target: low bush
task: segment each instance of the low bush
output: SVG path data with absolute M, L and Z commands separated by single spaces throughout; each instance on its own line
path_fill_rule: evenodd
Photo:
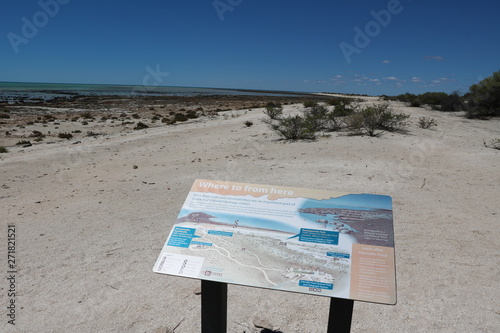
M 327 129 L 327 127 L 329 120 L 328 115 L 329 111 L 328 108 L 322 105 L 316 105 L 307 110 L 304 111 L 304 119 L 308 124 L 309 128 L 314 131 L 318 131 Z
M 500 138 L 497 138 L 492 140 L 488 143 L 484 141 L 484 143 L 485 147 L 492 148 L 498 150 L 500 150 Z
M 9 119 L 10 117 L 10 115 L 6 113 L 0 113 L 0 119 Z
M 269 126 L 283 138 L 289 140 L 300 140 L 304 139 L 309 140 L 314 140 L 316 136 L 315 131 L 311 128 L 309 123 L 304 118 L 299 115 L 289 116 L 283 118 L 277 119 L 275 123 L 271 123 Z
M 189 111 L 187 111 L 186 116 L 189 119 L 195 119 L 199 117 L 196 112 L 197 111 L 191 110 Z
M 91 112 L 87 111 L 86 111 L 82 113 L 81 116 L 82 118 L 87 119 L 93 119 L 93 116 Z
M 0 146 L 0 153 L 8 153 L 9 152 L 7 148 L 3 146 Z
M 264 112 L 271 120 L 279 119 L 282 116 L 283 112 L 283 108 L 279 105 L 277 105 L 271 102 L 269 102 L 268 104 L 267 102 L 266 108 Z
M 354 100 L 353 98 L 343 97 L 339 97 L 327 101 L 327 104 L 332 106 L 336 106 L 341 104 L 346 105 L 348 105 L 354 102 Z
M 370 136 L 379 136 L 383 131 L 396 132 L 403 132 L 408 124 L 407 121 L 409 115 L 401 113 L 397 113 L 390 108 L 388 104 L 383 104 L 379 105 L 374 105 L 365 107 L 351 114 L 349 121 L 349 126 L 352 130 L 364 132 Z
M 188 120 L 189 118 L 185 115 L 187 114 L 181 113 L 175 113 L 174 117 L 174 121 L 179 122 L 184 122 Z
M 413 107 L 420 107 L 421 105 L 421 103 L 419 99 L 414 99 L 410 102 L 410 106 Z
M 367 106 L 362 108 L 357 103 L 355 104 L 341 102 L 330 111 L 326 106 L 321 105 L 317 105 L 303 111 L 303 115 L 290 116 L 277 118 L 268 120 L 264 120 L 272 129 L 282 137 L 290 140 L 315 139 L 318 131 L 335 131 L 343 129 L 347 129 L 353 132 L 353 134 L 366 134 L 370 136 L 379 136 L 383 131 L 398 132 L 404 132 L 406 128 L 409 115 L 402 113 L 398 113 L 391 109 L 388 104 Z
M 28 136 L 33 137 L 40 137 L 42 138 L 46 136 L 41 132 L 36 130 L 33 130 L 31 134 Z
M 304 102 L 303 103 L 304 107 L 308 108 L 317 106 L 318 105 L 316 101 L 306 101 Z
M 132 129 L 137 130 L 139 130 L 148 128 L 150 127 L 146 124 L 142 122 L 138 122 L 134 128 Z
M 73 138 L 73 135 L 70 133 L 69 133 L 62 132 L 58 134 L 58 137 L 61 138 L 69 140 L 69 139 Z
M 244 123 L 246 127 L 251 127 L 253 124 L 253 122 L 251 121 L 245 121 Z
M 432 118 L 423 116 L 419 118 L 418 123 L 419 127 L 424 129 L 428 129 L 434 126 L 437 126 L 437 122 Z

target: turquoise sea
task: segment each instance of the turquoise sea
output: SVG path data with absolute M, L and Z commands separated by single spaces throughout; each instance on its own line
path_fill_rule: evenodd
M 9 101 L 37 99 L 49 99 L 57 97 L 69 97 L 77 95 L 94 96 L 110 95 L 123 96 L 156 96 L 160 95 L 177 96 L 225 95 L 270 96 L 299 95 L 305 93 L 291 92 L 267 91 L 236 89 L 225 89 L 211 88 L 189 87 L 174 87 L 130 85 L 87 84 L 69 84 L 47 83 L 0 82 L 0 99 Z

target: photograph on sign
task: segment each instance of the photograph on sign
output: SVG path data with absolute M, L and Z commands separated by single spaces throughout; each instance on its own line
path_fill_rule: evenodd
M 396 294 L 392 208 L 392 198 L 384 195 L 339 193 L 331 191 L 208 180 L 196 180 L 191 189 L 154 267 L 154 272 L 233 284 L 388 304 L 396 304 Z

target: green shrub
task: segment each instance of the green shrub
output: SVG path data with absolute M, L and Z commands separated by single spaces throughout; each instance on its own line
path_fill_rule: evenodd
M 189 119 L 195 119 L 199 117 L 196 112 L 197 111 L 191 110 L 189 111 L 187 111 L 186 116 Z
M 424 129 L 428 129 L 434 126 L 437 126 L 437 121 L 436 123 L 435 119 L 428 117 L 424 117 L 424 116 L 419 118 L 418 123 L 419 127 Z
M 7 148 L 3 146 L 0 146 L 0 153 L 8 153 L 9 152 Z
M 348 105 L 354 102 L 355 100 L 356 99 L 345 97 L 339 97 L 337 98 L 331 99 L 327 101 L 327 104 L 332 106 L 336 106 L 341 104 L 346 105 Z
M 454 112 L 458 111 L 462 111 L 465 109 L 464 104 L 464 100 L 462 96 L 457 92 L 453 92 L 453 93 L 442 98 L 441 102 L 440 103 L 440 111 L 450 111 Z
M 491 116 L 500 116 L 500 71 L 497 71 L 490 76 L 484 79 L 477 84 L 474 84 L 469 87 L 469 93 L 465 96 L 467 103 L 466 117 L 471 118 L 483 118 Z
M 82 118 L 87 119 L 93 119 L 93 116 L 91 112 L 87 111 L 86 111 L 82 113 L 81 116 Z
M 349 102 L 345 105 L 344 101 L 340 101 L 340 103 L 336 105 L 332 111 L 327 114 L 328 122 L 329 120 L 328 129 L 334 131 L 340 130 L 342 127 L 347 126 L 349 121 L 348 118 L 351 114 L 353 114 L 358 107 L 357 105 L 354 105 Z
M 265 106 L 267 108 L 273 108 L 277 107 L 278 108 L 282 106 L 280 105 L 282 104 L 273 102 L 269 101 L 271 102 L 267 102 Z
M 417 98 L 415 99 L 414 99 L 410 102 L 410 106 L 413 107 L 420 107 L 421 105 L 421 103 L 419 99 Z
M 253 124 L 253 122 L 251 121 L 245 121 L 244 123 L 246 127 L 251 127 Z
M 271 129 L 272 129 L 285 139 L 290 140 L 296 140 L 307 139 L 311 140 L 315 139 L 315 131 L 311 128 L 309 123 L 305 119 L 299 115 L 289 116 L 282 118 L 276 120 L 276 123 L 270 123 Z
M 142 122 L 138 122 L 134 128 L 132 129 L 137 130 L 139 130 L 148 128 L 150 127 L 146 124 Z
M 318 105 L 316 101 L 304 101 L 303 103 L 304 107 L 308 108 L 313 107 Z
M 283 112 L 283 108 L 282 107 L 271 102 L 268 102 L 266 106 L 266 110 L 263 112 L 272 120 L 278 119 L 282 116 Z
M 33 137 L 38 137 L 42 138 L 46 136 L 41 132 L 36 130 L 34 130 L 31 132 L 33 133 L 28 136 Z
M 329 112 L 326 106 L 320 105 L 316 105 L 307 110 L 304 113 L 304 119 L 308 124 L 309 128 L 315 131 L 323 130 L 327 128 L 328 120 L 328 114 Z
M 351 114 L 349 121 L 349 126 L 352 130 L 359 131 L 363 131 L 370 136 L 377 136 L 381 134 L 381 131 L 387 131 L 392 132 L 399 131 L 403 131 L 408 124 L 406 121 L 409 117 L 409 115 L 401 113 L 396 113 L 390 108 L 388 104 L 383 104 L 381 105 L 374 105 L 363 108 Z
M 188 120 L 189 118 L 183 113 L 175 113 L 174 117 L 174 121 L 179 122 L 184 122 Z
M 58 134 L 59 139 L 60 138 L 63 138 L 68 140 L 74 137 L 73 136 L 71 133 L 69 133 L 62 132 Z

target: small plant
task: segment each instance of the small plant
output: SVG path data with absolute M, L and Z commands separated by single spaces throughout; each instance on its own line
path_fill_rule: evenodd
M 61 132 L 58 134 L 58 135 L 59 138 L 66 139 L 68 140 L 74 137 L 73 136 L 71 133 Z
M 186 116 L 189 119 L 195 119 L 199 117 L 196 112 L 197 111 L 191 110 L 189 111 L 187 111 Z
M 19 141 L 15 144 L 18 145 L 31 145 L 31 142 L 27 140 L 22 140 L 20 141 Z
M 500 138 L 498 138 L 491 140 L 489 143 L 483 142 L 485 147 L 491 148 L 493 149 L 500 150 Z
M 328 114 L 329 112 L 326 106 L 320 105 L 316 105 L 307 110 L 304 113 L 305 120 L 311 129 L 315 131 L 326 129 L 328 121 Z
M 9 152 L 7 148 L 3 146 L 0 146 L 0 153 L 8 153 Z
M 382 133 L 379 131 L 388 131 L 390 132 L 403 131 L 408 124 L 406 121 L 409 117 L 409 115 L 401 113 L 396 113 L 391 109 L 389 108 L 388 104 L 383 104 L 381 105 L 375 105 L 366 107 L 351 114 L 350 118 L 348 122 L 350 128 L 356 131 L 363 131 L 370 136 L 378 136 Z
M 421 105 L 421 103 L 419 99 L 415 99 L 411 101 L 410 104 L 411 107 L 420 107 Z
M 263 112 L 272 120 L 278 119 L 282 116 L 283 112 L 283 108 L 282 107 L 271 102 L 268 102 L 266 106 L 266 110 Z
M 138 114 L 134 113 L 136 114 L 132 114 L 132 118 L 135 119 L 140 119 L 141 118 Z
M 139 130 L 149 128 L 149 126 L 142 122 L 138 122 L 134 128 L 132 129 L 137 130 Z
M 9 119 L 10 117 L 10 115 L 6 113 L 0 113 L 0 119 Z
M 343 105 L 350 105 L 354 100 L 353 98 L 341 97 L 337 98 L 331 99 L 327 101 L 327 104 L 332 106 Z
M 299 115 L 293 116 L 286 116 L 288 117 L 278 119 L 276 123 L 270 123 L 271 130 L 272 129 L 285 139 L 290 140 L 300 140 L 304 139 L 309 140 L 314 140 L 316 137 L 315 132 L 310 126 L 309 122 Z
M 419 127 L 423 129 L 429 129 L 434 126 L 437 126 L 437 122 L 432 118 L 423 116 L 419 118 L 418 123 Z
M 82 123 L 80 124 L 84 125 L 88 125 L 88 121 L 82 121 Z
M 93 116 L 91 112 L 87 111 L 86 111 L 82 113 L 81 116 L 82 118 L 87 119 L 93 119 Z
M 184 122 L 188 120 L 189 119 L 185 114 L 181 113 L 175 113 L 174 117 L 174 121 L 179 122 Z
M 303 102 L 304 107 L 308 108 L 317 106 L 318 105 L 317 102 L 313 101 L 307 101 Z
M 358 110 L 358 105 L 352 104 L 349 100 L 346 105 L 342 99 L 330 112 L 326 115 L 328 120 L 327 129 L 331 131 L 336 131 L 342 129 L 342 127 L 349 126 L 350 116 Z
M 245 121 L 244 123 L 246 127 L 251 127 L 253 124 L 253 122 L 251 121 Z
M 35 130 L 31 132 L 33 133 L 28 136 L 32 137 L 36 137 L 39 138 L 37 137 L 42 138 L 46 136 L 41 132 L 36 130 Z

